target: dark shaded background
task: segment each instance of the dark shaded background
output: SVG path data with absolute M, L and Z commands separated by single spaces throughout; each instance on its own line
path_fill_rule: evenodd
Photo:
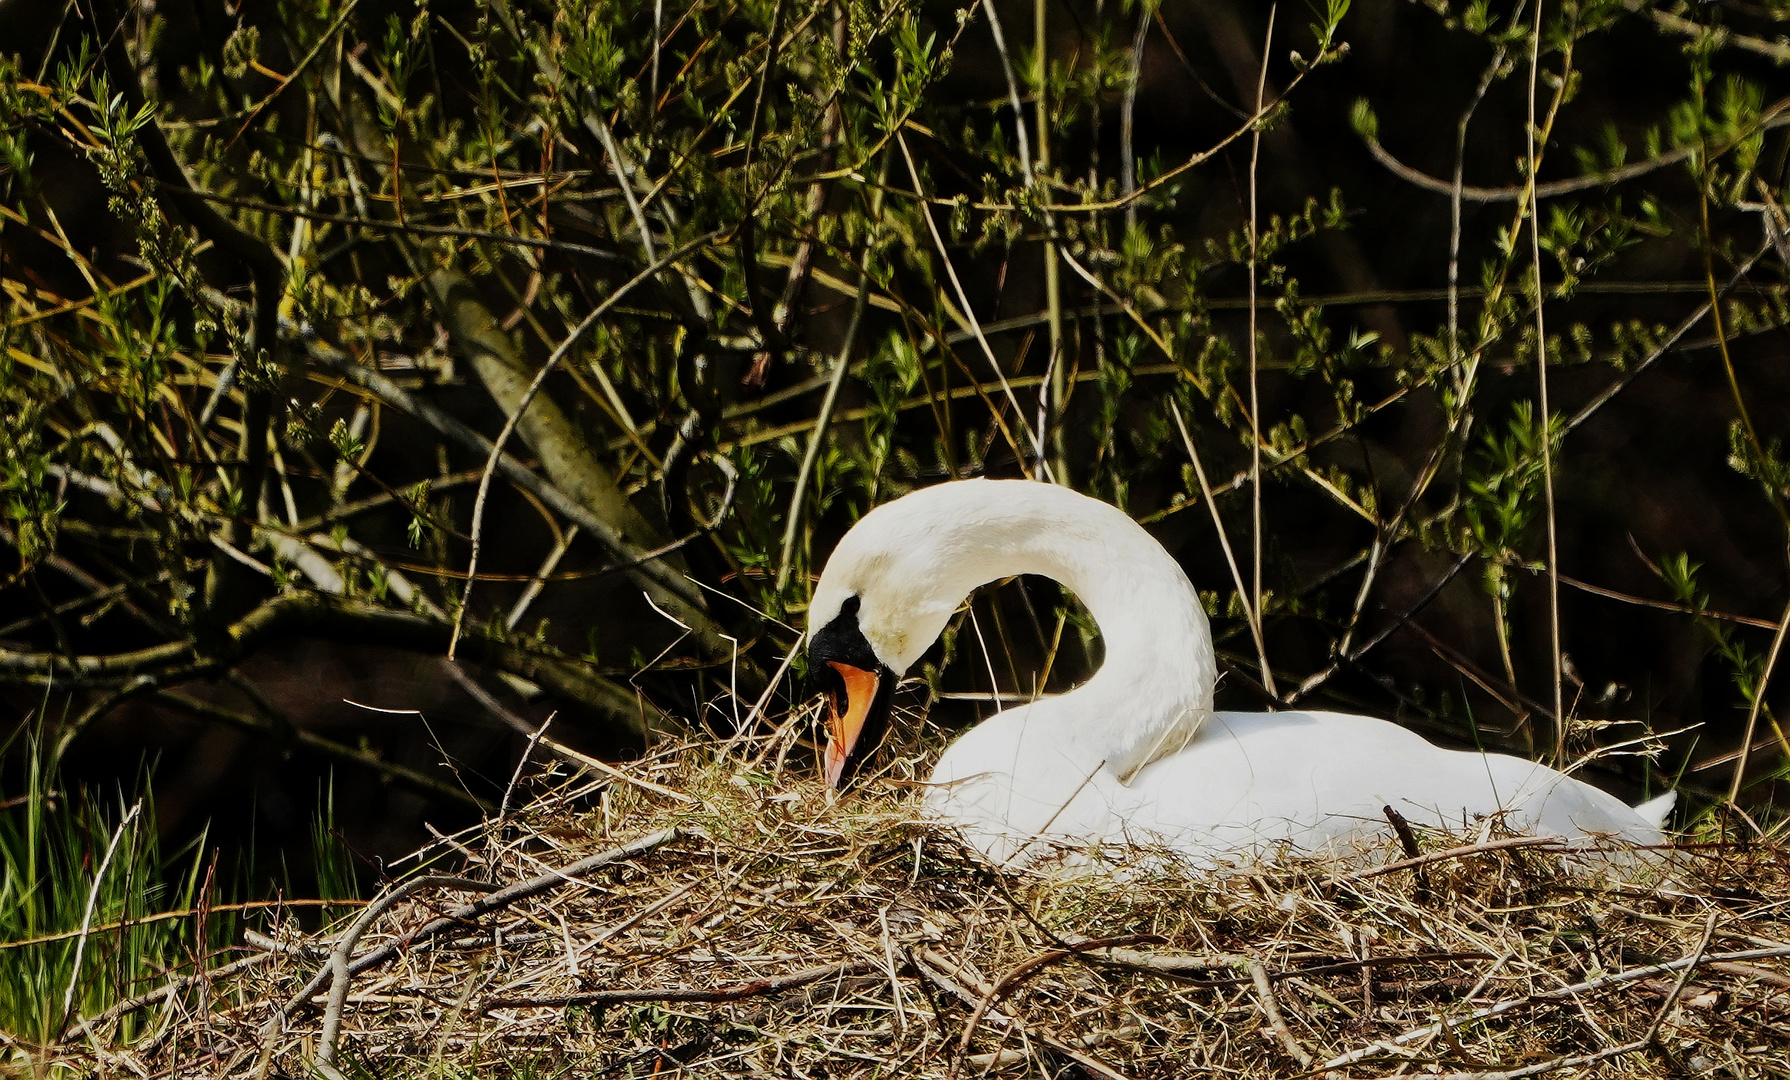
M 1358 295 L 1439 289 L 1447 282 L 1449 199 L 1414 188 L 1376 163 L 1348 120 L 1357 98 L 1373 103 L 1383 145 L 1406 164 L 1440 178 L 1453 174 L 1453 128 L 1491 51 L 1425 6 L 1393 0 L 1358 0 L 1342 27 L 1351 55 L 1313 75 L 1293 98 L 1291 115 L 1262 139 L 1259 178 L 1264 217 L 1340 190 L 1349 209 L 1347 230 L 1322 233 L 1286 257 L 1304 297 L 1345 296 L 1325 312 L 1336 337 L 1372 331 L 1391 349 L 1391 362 L 1356 377 L 1363 401 L 1391 392 L 1413 335 L 1437 333 L 1446 307 L 1439 299 L 1360 299 Z M 1734 399 L 1707 321 L 1566 441 L 1556 464 L 1560 572 L 1635 599 L 1673 600 L 1648 563 L 1682 551 L 1699 561 L 1710 607 L 1775 624 L 1787 598 L 1784 531 L 1757 485 L 1727 463 Z M 295 724 L 445 779 L 490 802 L 501 798 L 530 728 L 556 711 L 552 699 L 525 700 L 488 673 L 468 670 L 503 710 L 473 698 L 433 654 L 309 639 L 264 651 L 241 669 Z M 1515 688 L 1505 684 L 1478 562 L 1471 562 L 1401 629 L 1302 703 L 1387 715 L 1459 743 L 1470 713 L 1488 743 L 1539 752 L 1549 737 L 1534 715 L 1551 697 L 1546 579 L 1520 571 L 1511 613 Z M 1746 711 L 1708 633 L 1691 617 L 1562 586 L 1559 618 L 1579 715 L 1679 731 L 1651 773 L 1630 758 L 1593 771 L 1598 781 L 1636 796 L 1680 776 L 1687 792 L 1723 793 L 1732 765 L 1700 768 L 1736 748 Z M 329 760 L 140 701 L 121 706 L 78 742 L 65 767 L 78 782 L 109 786 L 151 759 L 163 831 L 186 836 L 209 823 L 215 840 L 303 851 L 332 767 Z M 1173 163 L 1229 134 L 1253 96 L 1269 8 L 1259 3 L 1169 0 L 1161 14 L 1191 73 L 1160 25 L 1148 35 L 1136 105 L 1137 155 Z M 1269 654 L 1294 680 L 1322 669 L 1361 577 L 1348 563 L 1373 540 L 1370 528 L 1306 485 L 1273 480 L 1266 495 L 1267 579 L 1279 596 L 1301 596 L 1304 610 L 1269 622 Z M 1577 175 L 1570 147 L 1594 145 L 1612 124 L 1638 158 L 1646 130 L 1686 95 L 1685 43 L 1641 14 L 1581 47 L 1584 88 L 1560 118 L 1542 179 Z M 1675 234 L 1637 244 L 1596 280 L 1659 285 L 1648 294 L 1587 293 L 1547 306 L 1550 328 L 1631 319 L 1672 325 L 1706 299 L 1695 184 L 1680 166 L 1609 193 L 1592 190 L 1563 203 L 1654 197 Z M 556 583 L 530 613 L 550 618 L 549 641 L 624 677 L 679 636 L 616 575 Z M 367 859 L 388 859 L 472 819 L 476 810 L 334 764 L 333 805 L 339 833 Z M 90 164 L 50 137 L 34 138 L 35 182 L 75 243 L 117 281 L 134 276 L 132 230 L 114 217 Z M 1394 505 L 1440 434 L 1440 412 L 1423 389 L 1313 457 L 1371 477 Z M 237 22 L 277 27 L 281 12 L 265 0 L 158 0 L 157 76 L 165 94 L 200 56 L 216 57 Z M 1172 206 L 1146 215 L 1192 248 L 1246 224 L 1249 141 L 1244 138 L 1187 177 Z M 1525 102 L 1522 68 L 1487 95 L 1465 144 L 1467 184 L 1518 185 Z M 1002 692 L 1028 692 L 1058 598 L 1047 584 L 1028 581 L 978 603 L 998 618 L 1013 667 L 996 669 Z M 1781 437 L 1790 421 L 1785 328 L 1775 324 L 1730 343 L 1737 378 L 1762 437 Z M 1003 273 L 999 249 L 957 257 L 984 319 L 1040 310 L 1043 292 L 1035 244 L 1020 243 Z M 1362 621 L 1364 638 L 1404 615 L 1455 562 L 1455 556 L 1408 539 L 1394 549 Z M 1284 368 L 1292 346 L 1281 323 L 1264 315 L 1263 423 L 1300 413 L 1321 431 L 1335 414 L 1323 386 Z M 985 27 L 967 31 L 937 98 L 941 120 L 988 113 L 1007 93 Z M 35 71 L 49 50 L 66 59 L 80 28 L 53 4 L 0 0 L 0 45 Z M 484 569 L 530 574 L 553 535 L 522 498 L 495 493 Z M 1201 587 L 1228 593 L 1229 574 L 1205 508 L 1195 504 L 1151 524 Z M 391 411 L 369 472 L 398 487 L 438 471 L 436 439 Z M 1131 38 L 1134 14 L 1082 1 L 1053 5 L 1052 57 L 1079 58 L 1105 28 L 1115 48 Z M 69 261 L 21 228 L 0 231 L 3 273 L 68 296 L 85 289 Z M 1183 490 L 1181 447 L 1173 440 L 1130 455 L 1129 510 L 1148 518 Z M 1117 161 L 1120 91 L 1104 94 L 1098 142 L 1086 123 L 1067 128 L 1052 148 L 1067 173 Z M 1494 348 L 1476 409 L 1481 431 L 1506 425 L 1509 404 L 1534 397 L 1534 370 Z M 1242 348 L 1246 281 L 1238 265 L 1218 264 L 1200 278 L 1215 330 Z M 1262 708 L 1242 620 L 1218 619 L 1221 646 L 1239 669 L 1220 684 L 1221 707 Z M 1462 222 L 1462 285 L 1471 285 L 1511 206 L 1466 204 Z M 1760 213 L 1712 208 L 1718 278 L 1762 239 Z M 426 393 L 491 435 L 503 415 L 463 369 Z M 1594 362 L 1551 372 L 1554 410 L 1570 415 L 1618 375 Z M 713 682 L 694 690 L 661 673 L 644 684 L 663 706 L 703 725 L 716 722 Z M 1268 93 L 1292 79 L 1288 48 L 1310 49 L 1306 10 L 1296 3 L 1279 8 Z M 800 333 L 823 352 L 843 335 L 841 298 L 810 285 Z M 1768 104 L 1790 90 L 1783 71 L 1766 58 L 1726 48 L 1717 67 L 1761 86 Z M 1171 382 L 1140 375 L 1120 419 L 1122 437 L 1148 426 Z M 114 612 L 91 627 L 89 649 L 111 652 L 155 640 L 140 624 Z M 1756 750 L 1749 802 L 1779 800 L 1782 756 L 1770 742 Z M 80 706 L 16 687 L 3 692 L 8 724 Z M 1248 463 L 1237 442 L 1201 434 L 1210 475 L 1220 487 Z M 990 690 L 981 657 L 960 651 L 940 686 L 964 694 Z M 1750 5 L 1714 4 L 1706 15 L 1772 39 L 1779 26 Z M 1037 372 L 1045 345 L 1005 334 L 996 349 L 1014 372 Z M 396 512 L 370 519 L 369 547 L 403 553 L 406 517 Z M 791 635 L 749 619 L 757 662 L 773 671 Z M 1736 295 L 1757 300 L 1778 294 L 1785 268 L 1768 255 Z M 1083 678 L 1099 650 L 1067 648 L 1053 672 L 1053 690 Z M 555 736 L 598 752 L 619 749 L 574 719 L 556 721 Z M 0 626 L 32 613 L 37 600 L 23 586 L 0 591 Z M 409 6 L 369 1 L 354 16 L 364 38 Z M 1779 186 L 1790 133 L 1767 137 L 1760 173 Z M 812 394 L 761 411 L 768 426 L 812 416 Z M 1222 500 L 1233 540 L 1247 535 L 1247 488 Z M 811 376 L 792 364 L 760 391 L 730 387 L 736 405 Z M 852 520 L 842 500 L 817 527 L 817 554 Z M 235 709 L 252 707 L 239 690 L 223 683 L 186 689 Z M 1009 36 L 1030 41 L 1030 5 L 1001 4 Z M 603 554 L 580 540 L 560 570 L 599 570 Z M 946 700 L 931 715 L 949 726 L 973 720 L 976 704 Z M 520 584 L 481 584 L 480 604 L 507 608 Z M 946 38 L 956 26 L 953 7 L 928 3 L 924 17 Z M 434 15 L 464 27 L 476 6 L 436 2 Z M 268 32 L 261 62 L 288 71 L 280 35 Z M 1092 320 L 1077 323 L 1077 362 L 1092 365 Z M 1075 425 L 1071 462 L 1092 460 L 1087 423 Z M 933 180 L 975 192 L 973 173 L 955 179 L 942 157 Z M 74 596 L 53 574 L 36 579 L 52 603 Z M 840 408 L 865 404 L 870 391 L 848 379 Z M 1769 647 L 1769 630 L 1738 630 L 1754 653 Z M 221 283 L 241 277 L 224 259 L 204 263 Z M 464 524 L 472 496 L 463 485 L 451 503 Z M 918 482 L 944 478 L 922 451 Z M 482 464 L 450 448 L 450 472 Z M 1531 527 L 1524 554 L 1540 559 L 1541 530 Z M 1016 464 L 993 456 L 988 473 L 1014 476 Z M 68 514 L 105 514 L 76 494 Z M 419 323 L 411 335 L 421 347 L 435 331 Z M 954 405 L 968 425 L 979 403 Z M 594 439 L 614 437 L 586 414 Z M 662 521 L 650 491 L 640 508 Z

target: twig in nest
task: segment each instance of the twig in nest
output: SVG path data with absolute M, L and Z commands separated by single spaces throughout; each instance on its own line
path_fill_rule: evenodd
M 688 1002 L 721 1003 L 776 993 L 834 977 L 861 975 L 880 970 L 881 965 L 870 961 L 851 961 L 810 968 L 784 976 L 711 989 L 648 988 L 591 992 L 535 998 L 490 998 L 481 1005 L 482 1013 L 503 1008 L 550 1008 L 582 1006 L 600 1009 L 609 1005 L 633 1002 Z
M 1383 812 L 1393 828 L 1408 859 L 1417 859 L 1421 857 L 1421 852 L 1414 832 L 1408 820 L 1389 804 L 1383 807 Z
M 813 983 L 808 983 L 807 988 L 797 987 L 763 1004 L 752 1012 L 732 1022 L 717 1021 L 694 1038 L 672 1047 L 653 1047 L 646 1053 L 625 1059 L 607 1068 L 591 1073 L 592 1079 L 631 1069 L 640 1070 L 650 1063 L 654 1064 L 653 1074 L 657 1075 L 659 1066 L 664 1064 L 677 1069 L 690 1065 L 727 1030 L 754 1030 L 760 1027 L 778 1010 L 814 1005 Z M 843 977 L 834 986 L 835 993 L 850 993 L 862 988 L 864 983 L 880 983 L 880 978 L 849 977 Z
M 1248 974 L 1216 979 L 1192 979 L 1195 974 L 1221 971 L 1246 972 L 1256 958 L 1241 954 L 1219 953 L 1152 953 L 1120 948 L 1104 947 L 1084 954 L 1089 960 L 1156 974 L 1186 979 L 1196 986 L 1212 988 L 1248 985 L 1254 981 Z M 1493 959 L 1489 953 L 1471 951 L 1440 951 L 1421 954 L 1368 956 L 1360 958 L 1339 959 L 1311 953 L 1286 956 L 1281 960 L 1325 961 L 1282 971 L 1266 972 L 1270 982 L 1296 977 L 1334 974 L 1376 968 L 1444 962 Z
M 1259 1005 L 1270 1025 L 1280 1039 L 1288 1054 L 1299 1062 L 1302 1069 L 1309 1070 L 1313 1062 L 1312 1056 L 1300 1046 L 1281 1014 L 1263 965 L 1258 960 L 1250 960 L 1248 970 L 1254 986 Z
M 1434 1073 L 1399 1073 L 1399 1080 L 1517 1080 L 1567 1068 L 1575 1068 L 1636 1052 L 1652 1044 L 1662 1023 L 1674 1007 L 1703 955 L 1714 929 L 1717 913 L 1712 912 L 1707 921 L 1703 935 L 1691 956 L 1680 962 L 1682 969 L 1678 979 L 1644 1035 L 1638 1039 L 1588 1054 L 1563 1056 L 1523 1067 L 1507 1070 Z
M 1457 1029 L 1469 1024 L 1535 1004 L 1571 998 L 1578 995 L 1648 978 L 1663 973 L 1692 970 L 1713 961 L 1751 960 L 1790 956 L 1790 946 L 1728 953 L 1710 954 L 1700 951 L 1684 959 L 1643 967 L 1513 999 L 1508 999 L 1474 1011 L 1463 1017 L 1411 1030 L 1385 1042 L 1378 1042 L 1331 1059 L 1317 1068 L 1322 1072 L 1343 1067 L 1388 1049 L 1406 1046 L 1441 1034 L 1445 1027 Z M 1551 1068 L 1569 1067 L 1576 1062 L 1563 1059 Z M 1585 1061 L 1602 1060 L 1597 1057 L 1587 1057 Z
M 202 982 L 223 979 L 266 961 L 278 953 L 270 951 L 241 958 L 235 961 L 173 980 L 156 989 L 119 1002 L 91 1019 L 83 1019 L 71 1029 L 70 1034 L 75 1030 L 96 1031 L 114 1020 L 180 994 Z
M 1558 837 L 1536 836 L 1523 836 L 1452 848 L 1394 862 L 1347 874 L 1333 876 L 1324 880 L 1326 885 L 1352 883 L 1432 863 L 1450 860 L 1481 853 L 1520 848 L 1539 848 L 1565 850 L 1568 845 Z
M 429 922 L 406 936 L 363 954 L 339 969 L 334 958 L 273 1015 L 262 1029 L 260 1059 L 253 1074 L 258 1078 L 266 1077 L 273 1049 L 272 1037 L 292 1014 L 339 971 L 350 976 L 385 962 L 409 946 L 488 913 L 578 879 L 582 875 L 612 863 L 649 852 L 681 836 L 690 834 L 690 830 L 671 827 L 517 884 L 501 888 Z M 319 1060 L 323 1060 L 322 1048 L 329 1044 L 333 1056 L 333 1032 L 330 1038 L 319 1040 Z M 468 882 L 464 887 L 486 888 L 486 883 Z M 416 879 L 420 882 L 444 879 Z M 405 894 L 401 889 L 394 897 Z M 345 984 L 345 977 L 337 985 Z
M 1393 828 L 1408 859 L 1420 860 L 1422 855 L 1414 830 L 1407 819 L 1389 804 L 1383 806 L 1383 812 Z M 1427 876 L 1420 861 L 1416 865 L 1414 899 L 1419 905 L 1428 906 L 1431 898 Z
M 1161 943 L 1164 939 L 1154 934 L 1135 934 L 1081 941 L 1064 948 L 1045 951 L 1013 967 L 978 1002 L 959 1040 L 956 1055 L 947 1075 L 955 1078 L 959 1066 L 966 1055 L 977 1027 L 992 1006 L 1010 994 L 1031 975 L 1050 964 L 1090 950 L 1142 943 Z
M 430 889 L 449 889 L 484 892 L 494 892 L 497 887 L 491 884 L 453 876 L 425 876 L 407 881 L 366 907 L 339 939 L 331 951 L 327 967 L 318 974 L 321 978 L 326 971 L 331 984 L 316 1056 L 319 1063 L 333 1066 L 341 1021 L 352 979 L 349 969 L 350 956 L 359 939 L 375 920 L 408 896 Z
M 1015 1031 L 1043 1045 L 1092 1073 L 1113 1080 L 1131 1080 L 1126 1075 L 1059 1038 L 1031 1027 L 1017 1018 L 989 1009 L 984 1014 L 984 1019 Z M 957 970 L 957 965 L 933 950 L 924 950 L 915 955 L 915 968 L 924 978 L 974 1009 L 992 988 L 980 986 L 973 990 L 944 972 L 948 969 Z M 973 982 L 981 984 L 979 976 Z

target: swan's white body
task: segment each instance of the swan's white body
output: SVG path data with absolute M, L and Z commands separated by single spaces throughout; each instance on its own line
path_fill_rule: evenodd
M 962 481 L 924 489 L 870 512 L 840 543 L 821 578 L 811 610 L 811 628 L 833 623 L 850 597 L 858 597 L 857 626 L 879 660 L 895 673 L 905 672 L 942 629 L 963 598 L 980 584 L 1021 573 L 1053 577 L 1078 597 L 1100 625 L 1107 658 L 1090 681 L 1070 693 L 1007 709 L 961 736 L 941 755 L 926 793 L 927 810 L 955 824 L 970 843 L 996 862 L 1033 860 L 1055 849 L 1122 844 L 1162 845 L 1200 863 L 1281 846 L 1315 852 L 1348 847 L 1387 831 L 1386 805 L 1415 823 L 1462 829 L 1495 814 L 1516 831 L 1575 838 L 1606 836 L 1641 844 L 1659 843 L 1670 796 L 1634 809 L 1608 793 L 1536 763 L 1505 755 L 1445 750 L 1386 720 L 1324 712 L 1212 713 L 1216 665 L 1210 633 L 1197 595 L 1178 565 L 1149 534 L 1118 509 L 1060 487 L 1023 481 Z
M 953 742 L 935 768 L 926 797 L 927 810 L 955 823 L 974 847 L 1000 863 L 1113 844 L 1160 845 L 1204 864 L 1228 855 L 1266 852 L 1283 846 L 1301 852 L 1344 854 L 1388 830 L 1387 805 L 1414 823 L 1470 833 L 1494 813 L 1512 831 L 1573 838 L 1608 837 L 1637 844 L 1659 844 L 1665 804 L 1631 808 L 1614 796 L 1542 765 L 1511 756 L 1442 749 L 1396 725 L 1372 718 L 1326 712 L 1214 713 L 1187 746 L 1142 768 L 1125 784 L 1076 741 L 1062 738 L 1059 724 L 1076 720 L 1069 695 L 1006 711 Z

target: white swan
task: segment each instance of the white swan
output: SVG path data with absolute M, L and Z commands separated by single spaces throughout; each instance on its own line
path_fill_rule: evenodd
M 1606 836 L 1640 844 L 1659 844 L 1671 794 L 1633 808 L 1601 790 L 1539 764 L 1506 755 L 1446 750 L 1386 720 L 1326 712 L 1214 713 L 1215 651 L 1197 594 L 1174 559 L 1121 510 L 1061 487 L 1026 481 L 969 480 L 925 488 L 870 511 L 838 544 L 817 585 L 810 611 L 810 668 L 832 678 L 824 768 L 830 786 L 841 787 L 884 734 L 890 689 L 939 634 L 964 598 L 981 584 L 1022 573 L 1052 577 L 1076 595 L 1100 625 L 1106 659 L 1096 674 L 1075 691 L 1007 709 L 959 737 L 940 757 L 924 800 L 928 811 L 955 824 L 970 843 L 995 862 L 1029 861 L 1054 848 L 1134 843 L 1163 845 L 1198 863 L 1282 845 L 1305 851 L 1338 850 L 1389 828 L 1383 807 L 1391 806 L 1412 822 L 1461 829 L 1496 813 L 1515 831 L 1575 838 Z

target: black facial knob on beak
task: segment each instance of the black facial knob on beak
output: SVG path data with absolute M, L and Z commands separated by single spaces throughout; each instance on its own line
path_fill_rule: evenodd
M 842 606 L 839 615 L 812 635 L 809 646 L 810 676 L 815 690 L 826 696 L 827 743 L 823 758 L 823 771 L 830 788 L 841 789 L 880 742 L 888 727 L 890 698 L 897 678 L 877 657 L 858 625 L 861 598 L 853 595 Z

